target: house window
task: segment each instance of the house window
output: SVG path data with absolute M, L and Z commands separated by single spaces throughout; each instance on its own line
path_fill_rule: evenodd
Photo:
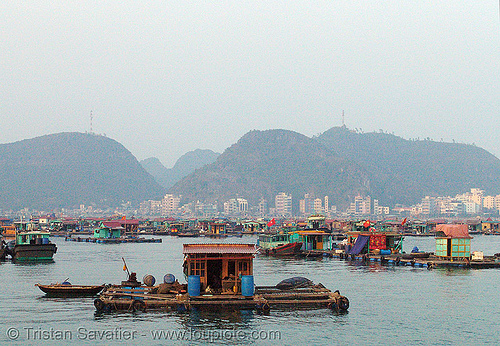
M 203 261 L 196 261 L 190 263 L 190 275 L 199 275 L 200 277 L 204 277 L 205 275 L 205 262 Z
M 239 262 L 238 265 L 238 269 L 239 273 L 243 274 L 247 274 L 248 272 L 248 262 Z

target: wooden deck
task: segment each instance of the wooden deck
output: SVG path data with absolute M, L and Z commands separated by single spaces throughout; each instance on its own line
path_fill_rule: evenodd
M 472 260 L 468 261 L 464 259 L 447 260 L 437 256 L 431 255 L 427 258 L 422 258 L 406 259 L 400 254 L 393 254 L 385 256 L 369 254 L 371 255 L 358 255 L 332 254 L 332 257 L 351 261 L 372 262 L 379 262 L 386 265 L 393 265 L 419 267 L 431 269 L 432 268 L 452 268 L 479 269 L 500 268 L 500 260 L 492 256 L 485 256 L 483 260 Z
M 116 310 L 141 311 L 162 309 L 167 310 L 189 310 L 193 308 L 238 308 L 268 310 L 272 307 L 288 307 L 329 308 L 338 312 L 346 311 L 349 306 L 349 300 L 338 292 L 332 292 L 320 285 L 311 288 L 303 289 L 283 290 L 267 287 L 261 288 L 257 287 L 253 296 L 247 297 L 237 294 L 231 294 L 203 295 L 195 297 L 191 297 L 187 294 L 153 294 L 151 289 L 146 287 L 135 288 L 111 287 L 102 293 L 100 297 L 93 302 L 98 311 L 111 311 Z

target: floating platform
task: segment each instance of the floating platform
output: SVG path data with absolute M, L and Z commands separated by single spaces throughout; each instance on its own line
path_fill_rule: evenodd
M 254 295 L 246 297 L 240 294 L 206 294 L 194 297 L 186 293 L 182 294 L 155 294 L 153 288 L 144 286 L 135 288 L 115 286 L 110 287 L 102 293 L 94 302 L 97 311 L 137 311 L 156 310 L 160 309 L 185 311 L 194 308 L 201 309 L 206 308 L 225 309 L 229 308 L 252 309 L 267 311 L 274 307 L 287 308 L 328 308 L 338 312 L 346 312 L 349 307 L 349 300 L 337 291 L 332 292 L 319 284 L 312 287 L 283 290 L 278 289 L 274 286 L 256 286 Z
M 73 237 L 65 237 L 65 241 L 83 242 L 94 243 L 104 243 L 108 244 L 123 243 L 162 243 L 162 238 L 102 238 L 80 237 L 75 238 Z
M 403 255 L 401 254 L 393 254 L 385 256 L 372 254 L 356 255 L 350 255 L 343 253 L 337 253 L 332 255 L 333 258 L 336 258 L 353 261 L 370 262 L 379 262 L 386 265 L 393 265 L 417 267 L 428 268 L 462 268 L 477 269 L 500 268 L 500 258 L 492 256 L 485 256 L 483 260 L 470 260 L 458 259 L 448 260 L 431 254 L 426 258 L 420 258 L 416 256 L 413 258 L 408 258 L 410 254 Z

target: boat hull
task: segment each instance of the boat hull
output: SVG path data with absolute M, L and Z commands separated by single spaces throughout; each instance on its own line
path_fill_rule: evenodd
M 104 289 L 104 285 L 93 286 L 77 285 L 44 285 L 36 284 L 35 286 L 39 287 L 40 290 L 47 294 L 47 296 L 79 297 L 82 296 L 95 296 Z
M 264 250 L 266 255 L 273 256 L 293 256 L 299 253 L 302 246 L 302 242 L 292 242 L 294 243 L 290 243 L 278 246 L 273 248 L 267 249 Z
M 57 248 L 55 244 L 48 243 L 50 244 L 27 244 L 15 245 L 12 251 L 11 256 L 14 261 L 50 261 L 53 259 L 53 255 L 57 252 Z

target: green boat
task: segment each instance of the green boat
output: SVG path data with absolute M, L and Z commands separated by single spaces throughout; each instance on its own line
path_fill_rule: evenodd
M 53 256 L 57 251 L 57 246 L 49 240 L 50 233 L 48 232 L 34 230 L 32 231 L 17 231 L 15 239 L 7 244 L 6 251 L 11 257 L 13 261 L 53 261 Z

